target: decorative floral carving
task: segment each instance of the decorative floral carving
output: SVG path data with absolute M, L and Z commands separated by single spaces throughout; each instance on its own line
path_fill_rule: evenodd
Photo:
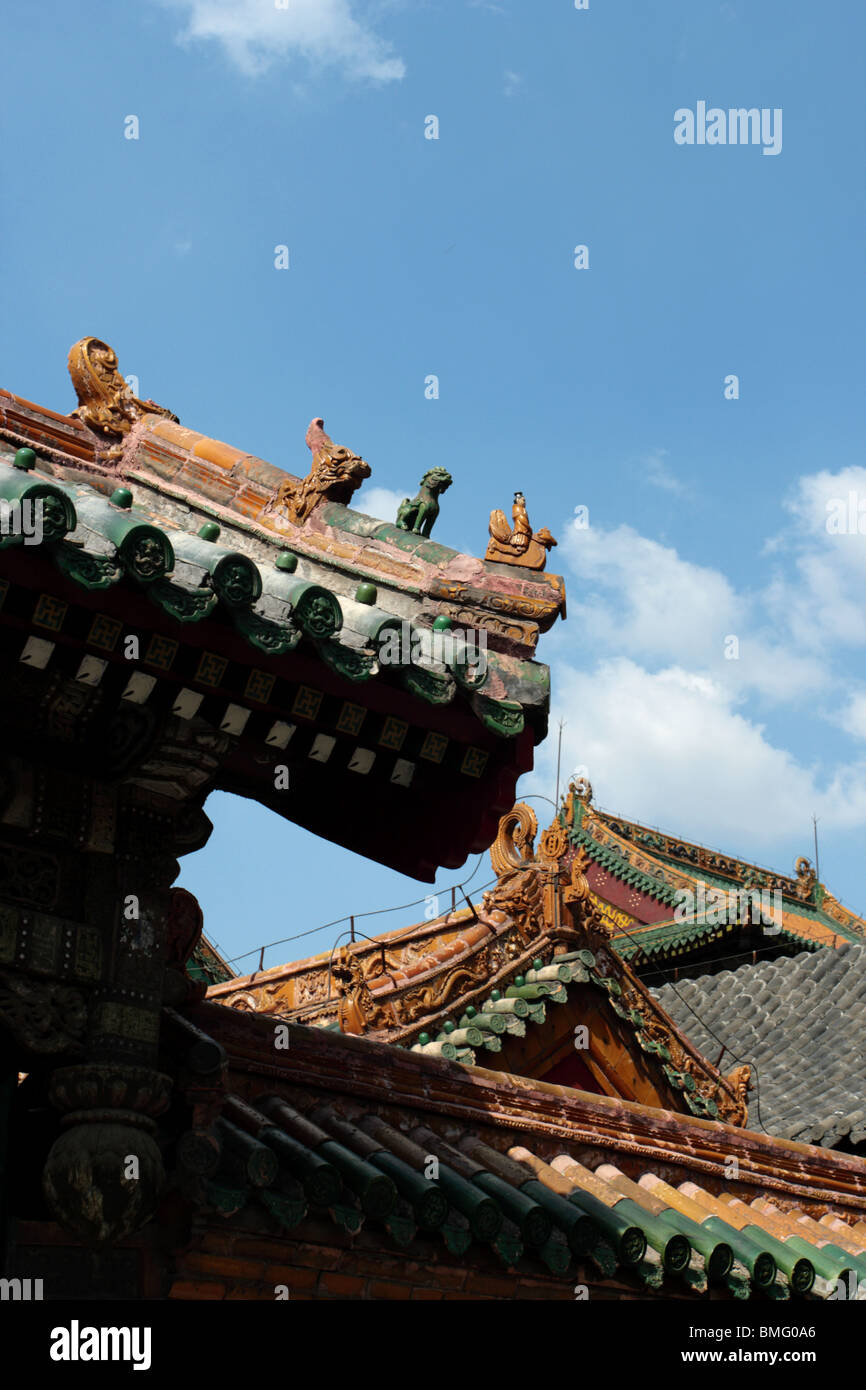
M 2 973 L 0 977 L 0 1018 L 18 1042 L 33 1052 L 41 1054 L 61 1053 L 75 1048 L 83 1042 L 87 1021 L 87 1008 L 84 995 L 77 989 L 51 982 L 36 982 L 19 975 Z
M 176 422 L 177 418 L 172 412 L 150 400 L 141 400 L 134 396 L 128 384 L 119 372 L 117 355 L 109 345 L 94 337 L 86 337 L 73 345 L 68 356 L 68 367 L 79 403 L 71 415 L 78 418 L 89 428 L 110 442 L 108 459 L 116 459 L 122 451 L 123 441 L 136 422 L 147 414 L 155 414 Z
M 437 1011 L 449 1002 L 455 994 L 462 992 L 467 986 L 478 983 L 487 976 L 487 970 L 478 969 L 477 963 L 473 963 L 474 968 L 463 966 L 456 968 L 444 976 L 440 976 L 430 983 L 404 994 L 400 1001 L 400 1018 L 402 1023 L 408 1024 Z

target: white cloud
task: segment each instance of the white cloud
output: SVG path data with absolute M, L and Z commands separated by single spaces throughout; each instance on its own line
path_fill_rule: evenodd
M 673 662 L 685 669 L 709 673 L 733 693 L 755 689 L 773 701 L 795 699 L 826 685 L 828 677 L 824 665 L 808 652 L 783 644 L 774 634 L 763 609 L 752 597 L 738 592 L 720 571 L 682 559 L 675 550 L 643 536 L 626 524 L 610 530 L 597 526 L 580 529 L 568 526 L 562 546 L 569 565 L 580 581 L 576 592 L 572 583 L 568 605 L 579 621 L 582 634 L 603 649 L 630 654 L 655 663 Z M 729 657 L 731 637 L 738 639 L 737 659 Z
M 866 740 L 866 691 L 859 690 L 851 695 L 847 703 L 838 716 L 838 721 L 841 727 L 854 738 Z
M 556 717 L 564 718 L 562 784 L 573 769 L 586 766 L 599 804 L 625 816 L 755 859 L 807 852 L 810 816 L 816 812 L 826 831 L 854 831 L 866 826 L 866 681 L 851 679 L 850 648 L 866 644 L 866 535 L 827 532 L 828 501 L 857 493 L 866 514 L 866 469 L 846 469 L 801 477 L 786 505 L 790 523 L 764 551 L 773 570 L 767 583 L 758 563 L 749 567 L 746 585 L 713 567 L 693 562 L 629 526 L 565 526 L 559 554 L 564 557 L 569 591 L 569 623 L 547 637 Z M 556 737 L 544 745 L 532 788 L 549 795 L 555 774 Z M 737 637 L 738 660 L 725 659 L 726 638 Z M 767 727 L 768 711 L 780 720 Z M 845 748 L 843 734 L 857 741 Z
M 164 5 L 187 13 L 187 25 L 179 36 L 181 42 L 212 39 L 220 43 L 229 59 L 246 75 L 255 76 L 278 59 L 299 58 L 315 67 L 336 67 L 348 78 L 385 82 L 402 79 L 406 70 L 403 61 L 393 53 L 392 45 L 372 32 L 354 13 L 358 7 L 352 0 L 287 0 L 284 8 L 278 8 L 275 0 L 159 0 Z
M 645 457 L 642 463 L 642 475 L 645 481 L 661 489 L 678 495 L 684 493 L 685 489 L 680 481 L 674 474 L 665 461 L 668 451 L 664 449 L 655 449 Z
M 710 649 L 719 650 L 723 636 L 739 629 L 743 606 L 726 577 L 717 571 L 682 560 L 675 550 L 643 536 L 625 523 L 610 531 L 594 524 L 584 529 L 569 526 L 562 544 L 567 560 L 581 583 L 573 600 L 580 605 L 582 622 L 593 639 L 606 642 L 613 635 L 619 647 L 691 664 L 707 659 Z
M 578 766 L 587 770 L 598 804 L 631 819 L 759 858 L 787 839 L 801 837 L 805 845 L 813 810 L 828 831 L 866 824 L 866 762 L 851 762 L 823 776 L 771 741 L 764 728 L 734 708 L 730 693 L 713 680 L 675 666 L 653 673 L 626 657 L 600 660 L 594 668 L 578 670 L 557 661 L 552 673 L 556 704 L 564 720 L 561 788 Z M 533 783 L 549 795 L 556 739 L 550 738 Z
M 368 516 L 395 523 L 398 508 L 406 495 L 380 487 L 362 487 L 352 500 L 351 505 L 352 509 Z
M 765 548 L 771 555 L 794 561 L 790 573 L 779 573 L 768 587 L 766 600 L 777 626 L 788 631 L 797 644 L 819 653 L 837 646 L 866 647 L 866 606 L 862 600 L 866 578 L 866 469 L 854 466 L 832 473 L 826 470 L 800 478 L 785 506 L 794 521 L 790 530 L 772 538 Z
M 512 70 L 506 69 L 504 75 L 504 96 L 511 97 L 517 94 L 523 86 L 523 77 L 518 73 Z

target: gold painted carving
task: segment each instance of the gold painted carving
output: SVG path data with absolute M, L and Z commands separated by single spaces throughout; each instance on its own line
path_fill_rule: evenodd
M 357 955 L 351 953 L 344 946 L 332 966 L 332 977 L 339 995 L 338 1012 L 338 1021 L 343 1032 L 357 1034 L 390 1026 L 394 1022 L 389 1011 L 376 1001 L 368 984 L 362 964 Z
M 590 857 L 582 846 L 576 851 L 572 860 L 569 885 L 563 889 L 563 900 L 570 905 L 586 900 L 588 904 L 601 912 L 602 902 L 590 891 L 585 871 L 589 867 Z
M 429 590 L 431 598 L 443 599 L 470 605 L 474 604 L 507 616 L 530 619 L 543 624 L 549 619 L 555 619 L 562 606 L 562 597 L 553 600 L 541 599 L 524 595 L 504 594 L 491 591 L 470 590 L 468 586 L 456 580 L 432 580 Z M 549 581 L 555 576 L 544 576 Z
M 736 1068 L 729 1074 L 723 1078 L 734 1093 L 735 1101 L 733 1108 L 722 1116 L 729 1123 L 739 1125 L 746 1125 L 748 1117 L 748 1103 L 747 1099 L 748 1091 L 753 1089 L 751 1079 L 751 1066 L 743 1065 Z
M 809 859 L 802 856 L 796 862 L 797 885 L 796 894 L 799 899 L 807 902 L 812 901 L 817 880 L 816 873 Z
M 566 850 L 568 841 L 567 831 L 557 820 L 542 833 L 539 848 L 539 857 L 556 866 Z
M 303 526 L 315 508 L 325 501 L 348 504 L 356 490 L 371 473 L 370 465 L 358 455 L 346 447 L 335 445 L 324 430 L 323 419 L 317 418 L 311 422 L 306 435 L 306 442 L 313 456 L 310 473 L 301 481 L 288 477 L 275 490 L 262 510 L 261 520 L 270 515 L 287 520 L 298 526 Z
M 839 924 L 846 927 L 862 937 L 864 936 L 864 924 L 862 920 L 843 906 L 822 884 L 823 894 L 821 901 L 821 911 Z
M 546 527 L 534 533 L 529 522 L 523 492 L 515 492 L 512 513 L 513 528 L 508 525 L 504 512 L 497 510 L 491 511 L 489 526 L 490 538 L 484 560 L 505 563 L 539 571 L 545 569 L 549 549 L 558 543 Z
M 402 1023 L 409 1024 L 440 1009 L 467 986 L 478 983 L 487 976 L 486 961 L 483 967 L 476 961 L 473 968 L 464 965 L 456 968 L 447 974 L 424 986 L 408 992 L 402 996 L 399 1002 L 400 1019 Z
M 150 400 L 141 400 L 134 396 L 129 385 L 119 372 L 117 355 L 109 345 L 95 337 L 85 337 L 73 345 L 68 355 L 68 368 L 79 404 L 70 414 L 112 443 L 107 458 L 114 460 L 121 454 L 124 438 L 139 419 L 148 414 L 158 415 L 177 423 L 178 419 L 172 412 Z
M 492 634 L 525 646 L 534 651 L 539 637 L 539 626 L 533 622 L 522 623 L 516 620 L 510 622 L 497 618 L 478 614 L 477 610 L 452 603 L 443 603 L 439 610 L 441 614 L 451 617 L 456 624 L 470 626 L 479 624 Z
M 569 790 L 577 800 L 581 801 L 585 806 L 589 806 L 592 802 L 593 792 L 592 786 L 588 778 L 583 776 L 579 776 L 570 783 Z
M 516 803 L 514 807 L 500 819 L 497 837 L 490 849 L 491 862 L 494 872 L 499 878 L 511 871 L 523 867 L 534 859 L 534 840 L 537 833 L 537 818 L 533 810 L 524 803 Z
M 496 923 L 503 923 L 509 916 L 514 924 L 518 944 L 526 945 L 544 932 L 545 922 L 542 879 L 537 867 L 533 865 L 520 870 L 515 868 L 506 872 L 495 887 L 482 895 L 482 906 L 487 916 Z

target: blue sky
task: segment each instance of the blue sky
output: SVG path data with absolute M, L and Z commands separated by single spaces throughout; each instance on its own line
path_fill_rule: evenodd
M 827 503 L 853 492 L 864 504 L 864 129 L 860 99 L 866 11 L 849 1 L 592 0 L 584 12 L 568 0 L 288 0 L 142 0 L 137 6 L 6 3 L 2 133 L 7 172 L 3 201 L 1 385 L 62 411 L 75 404 L 64 364 L 70 343 L 91 332 L 111 342 L 142 393 L 173 409 L 185 424 L 304 473 L 304 429 L 314 414 L 374 467 L 357 503 L 383 516 L 436 463 L 454 474 L 435 537 L 464 551 L 483 552 L 489 511 L 524 489 L 532 521 L 560 538 L 551 563 L 569 582 L 569 620 L 540 645 L 554 672 L 554 721 L 565 719 L 563 767 L 587 767 L 600 805 L 785 871 L 811 847 L 811 813 L 819 815 L 822 877 L 849 906 L 866 911 L 863 852 L 866 829 L 866 536 L 827 532 Z M 207 805 L 216 827 L 209 847 L 184 862 L 181 880 L 201 898 L 209 934 L 232 956 L 354 912 L 421 898 L 429 889 L 316 840 L 257 807 L 217 795 Z M 754 145 L 676 145 L 673 113 L 698 105 L 782 109 L 782 151 L 770 158 Z M 547 740 L 524 791 L 552 796 L 555 739 Z M 332 928 L 265 956 L 268 964 L 332 944 Z M 372 920 L 377 931 L 424 914 L 422 909 Z M 289 246 L 290 270 L 274 269 L 275 246 Z M 574 269 L 575 245 L 589 247 L 589 269 Z M 724 399 L 726 375 L 739 376 L 739 399 Z M 586 531 L 571 525 L 578 505 L 590 508 Z M 424 398 L 427 375 L 439 376 L 439 399 Z M 427 116 L 439 118 L 439 140 L 424 139 Z M 138 117 L 139 139 L 124 138 L 128 116 Z

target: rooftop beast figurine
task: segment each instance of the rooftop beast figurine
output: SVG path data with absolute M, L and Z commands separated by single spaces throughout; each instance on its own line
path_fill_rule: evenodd
M 396 521 L 397 527 L 429 538 L 433 526 L 439 514 L 439 497 L 452 483 L 452 477 L 446 469 L 437 466 L 427 471 L 421 480 L 418 494 L 411 500 L 407 498 L 400 504 Z
M 287 519 L 296 525 L 302 526 L 316 507 L 324 501 L 348 504 L 356 490 L 371 473 L 370 464 L 348 448 L 335 445 L 325 431 L 322 417 L 317 417 L 311 421 L 306 434 L 306 443 L 313 456 L 310 473 L 302 481 L 289 477 L 279 485 L 263 509 L 262 516 L 272 513 Z

